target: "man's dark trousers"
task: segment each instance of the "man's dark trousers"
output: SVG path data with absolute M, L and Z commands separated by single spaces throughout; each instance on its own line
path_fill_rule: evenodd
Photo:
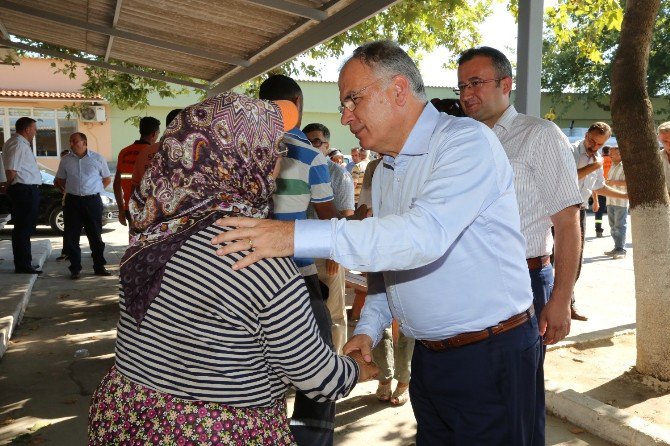
M 301 391 L 296 391 L 294 407 L 290 428 L 298 446 L 326 446 L 333 445 L 335 406 L 335 401 L 317 402 L 307 397 Z M 304 277 L 309 293 L 310 303 L 321 337 L 328 346 L 333 350 L 330 316 L 322 296 L 317 274 Z
M 477 343 L 438 352 L 431 351 L 417 340 L 412 360 L 412 379 L 410 383 L 410 397 L 417 424 L 417 446 L 495 446 L 514 446 L 544 445 L 544 432 L 535 433 L 536 423 L 537 398 L 544 398 L 544 377 L 540 367 L 541 355 L 541 344 L 536 317 L 532 317 L 529 321 L 520 326 Z
M 92 251 L 94 270 L 99 271 L 103 269 L 106 262 L 104 258 L 104 251 L 105 245 L 101 238 L 103 205 L 99 194 L 84 196 L 79 196 L 67 194 L 65 199 L 64 216 L 65 233 L 64 238 L 65 247 L 71 263 L 69 268 L 72 273 L 81 271 L 81 262 L 80 235 L 83 226 Z
M 40 199 L 38 186 L 17 183 L 8 187 L 7 191 L 11 204 L 11 216 L 13 221 L 14 227 L 12 231 L 12 245 L 14 261 L 15 270 L 28 270 L 32 269 L 32 259 L 30 238 L 35 230 L 38 216 Z

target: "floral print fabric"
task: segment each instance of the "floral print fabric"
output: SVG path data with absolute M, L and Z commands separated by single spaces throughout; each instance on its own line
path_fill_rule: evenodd
M 94 393 L 89 411 L 89 446 L 131 445 L 198 446 L 236 446 L 295 445 L 286 416 L 286 400 L 278 400 L 272 407 L 250 408 L 238 408 L 219 403 L 179 399 L 169 394 L 157 391 L 130 381 L 112 367 Z

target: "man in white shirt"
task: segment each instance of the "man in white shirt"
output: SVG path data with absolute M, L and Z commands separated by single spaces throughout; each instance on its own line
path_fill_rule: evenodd
M 611 235 L 614 241 L 614 249 L 604 254 L 616 259 L 625 258 L 626 254 L 625 246 L 628 209 L 628 200 L 617 198 L 607 197 L 607 213 L 610 226 Z M 609 171 L 606 183 L 609 186 L 620 192 L 626 193 L 626 184 L 621 155 L 618 146 L 612 146 L 609 151 L 613 163 Z
M 42 182 L 41 175 L 31 144 L 37 132 L 35 119 L 27 117 L 21 117 L 15 123 L 16 133 L 8 140 L 4 144 L 2 155 L 7 183 L 7 192 L 11 205 L 11 213 L 14 226 L 12 233 L 12 246 L 14 261 L 15 273 L 24 274 L 39 274 L 43 273 L 32 264 L 31 245 L 30 238 L 36 227 L 39 209 L 40 197 L 38 187 Z
M 665 176 L 666 187 L 670 192 L 670 121 L 663 123 L 659 125 L 658 130 L 658 141 L 662 144 L 663 148 L 659 153 L 660 158 L 662 163 Z
M 578 213 L 581 200 L 575 179 L 576 173 L 569 141 L 556 125 L 549 121 L 518 113 L 509 101 L 513 83 L 511 64 L 505 55 L 490 46 L 470 49 L 461 54 L 458 60 L 458 90 L 462 107 L 467 115 L 485 124 L 492 129 L 501 142 L 514 170 L 514 183 L 521 221 L 521 229 L 526 241 L 526 260 L 531 281 L 535 311 L 539 318 L 539 329 L 544 338 L 544 344 L 554 344 L 569 334 L 571 319 L 581 317 L 570 304 L 576 275 L 579 247 L 579 226 Z M 534 430 L 538 444 L 543 444 L 545 430 L 544 401 L 538 401 Z M 555 278 L 550 256 L 555 245 Z M 552 224 L 555 229 L 555 244 L 551 232 Z
M 578 280 L 580 276 L 585 238 L 586 210 L 588 205 L 588 199 L 595 193 L 609 197 L 627 199 L 627 194 L 618 191 L 606 185 L 605 182 L 602 157 L 598 151 L 604 145 L 611 135 L 611 127 L 605 122 L 595 122 L 588 128 L 584 140 L 573 143 L 573 154 L 577 169 L 577 176 L 582 202 L 580 213 L 581 245 L 577 275 Z M 574 305 L 574 293 L 572 300 Z

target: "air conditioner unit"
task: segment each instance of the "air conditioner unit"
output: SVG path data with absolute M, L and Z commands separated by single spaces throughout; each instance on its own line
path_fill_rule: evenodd
M 80 119 L 83 122 L 106 122 L 106 112 L 104 106 L 86 106 L 82 107 L 79 113 Z

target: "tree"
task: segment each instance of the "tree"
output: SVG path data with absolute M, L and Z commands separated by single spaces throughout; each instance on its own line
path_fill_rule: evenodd
M 579 2 L 561 1 L 558 7 L 547 12 L 547 30 L 543 46 L 543 66 L 542 87 L 552 93 L 554 102 L 566 104 L 578 99 L 586 106 L 594 104 L 606 111 L 610 111 L 610 105 L 605 96 L 611 92 L 611 76 L 613 59 L 619 42 L 621 25 L 623 18 L 623 8 L 618 0 L 588 0 Z M 651 42 L 648 75 L 648 91 L 651 96 L 666 96 L 670 108 L 670 61 L 667 57 L 667 49 L 670 44 L 670 0 L 660 0 L 661 13 L 656 16 L 655 29 Z M 580 93 L 579 97 L 565 95 L 566 92 Z
M 637 316 L 637 356 L 636 367 L 639 372 L 670 382 L 670 335 L 666 328 L 670 313 L 670 203 L 658 154 L 658 148 L 651 104 L 649 100 L 647 79 L 655 25 L 660 4 L 659 0 L 627 0 L 618 48 L 612 64 L 612 88 L 611 103 L 613 122 L 622 155 L 630 200 L 633 242 L 635 246 L 634 266 L 636 282 Z

